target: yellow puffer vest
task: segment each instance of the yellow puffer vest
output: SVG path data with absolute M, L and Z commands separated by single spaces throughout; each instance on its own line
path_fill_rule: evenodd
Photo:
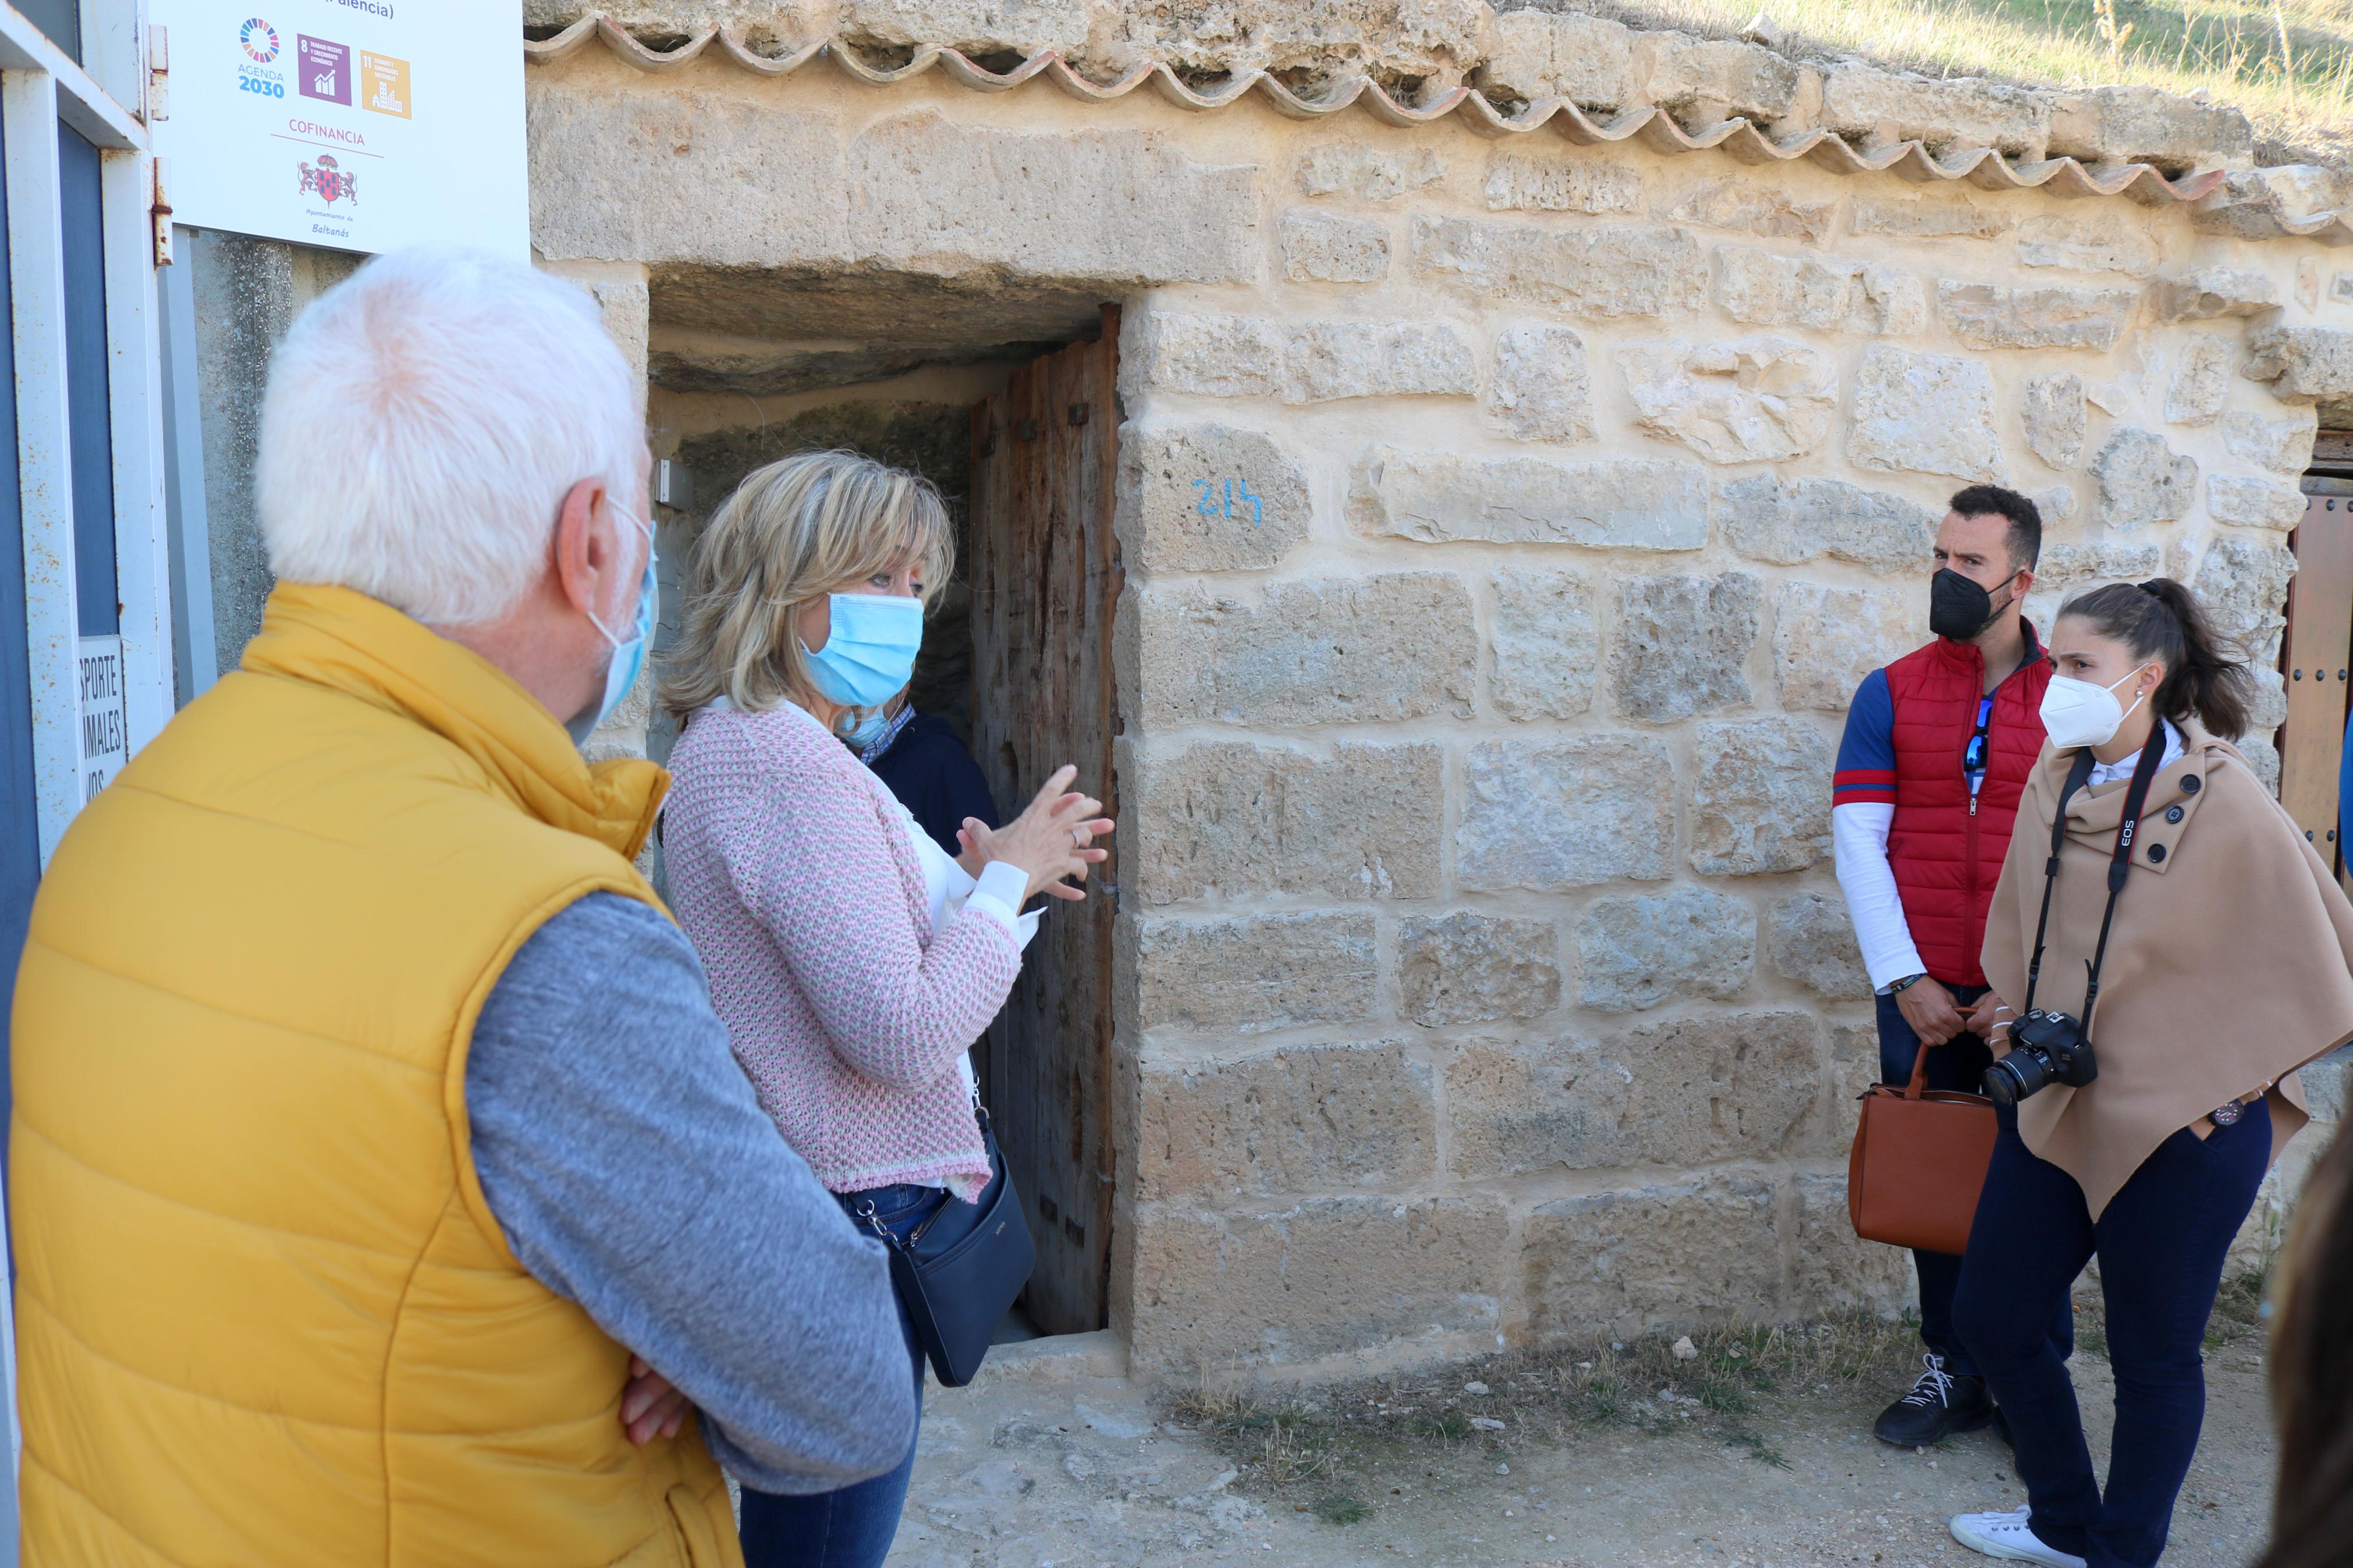
M 337 1565 L 741 1565 L 724 1482 L 694 1430 L 635 1449 L 617 1418 L 628 1352 L 518 1265 L 485 1203 L 470 1154 L 464 1070 L 473 1020 L 512 952 L 549 916 L 596 889 L 654 900 L 631 866 L 668 780 L 648 762 L 586 765 L 546 710 L 490 663 L 379 603 L 342 588 L 280 586 L 241 667 L 177 718 L 71 826 L 39 889 L 16 994 L 9 1185 L 24 1438 L 23 1532 L 27 1564 Z

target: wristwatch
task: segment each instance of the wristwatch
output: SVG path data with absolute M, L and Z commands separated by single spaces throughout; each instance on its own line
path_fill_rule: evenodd
M 2226 1127 L 2233 1125 L 2239 1121 L 2243 1112 L 2243 1104 L 2241 1100 L 2232 1100 L 2217 1107 L 2209 1113 L 2209 1119 L 2215 1127 Z
M 1892 995 L 1899 994 L 1928 977 L 1924 972 L 1915 973 L 1891 984 L 1887 993 Z

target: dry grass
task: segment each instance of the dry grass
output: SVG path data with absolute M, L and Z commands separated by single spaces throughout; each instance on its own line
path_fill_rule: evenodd
M 1852 53 L 1934 76 L 1984 76 L 2009 82 L 2071 86 L 2135 82 L 2186 94 L 2200 91 L 2245 110 L 2267 142 L 2266 162 L 2292 156 L 2353 157 L 2353 3 L 2345 0 L 1538 0 L 1617 14 L 1630 21 L 1729 37 L 1762 15 L 1778 36 L 1777 46 L 1795 53 L 1833 56 Z

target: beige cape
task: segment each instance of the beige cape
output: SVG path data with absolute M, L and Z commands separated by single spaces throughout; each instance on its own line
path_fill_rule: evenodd
M 2309 1118 L 2295 1069 L 2353 1037 L 2353 910 L 2325 863 L 2234 748 L 2187 722 L 2185 755 L 2161 770 L 2150 790 L 2103 968 L 2101 994 L 2091 1028 L 2099 1077 L 2082 1090 L 2054 1085 L 2020 1103 L 2019 1131 L 2028 1148 L 2076 1178 L 2094 1219 L 2158 1143 L 2219 1105 L 2272 1083 L 2273 1157 Z M 2128 779 L 2079 791 L 2073 798 L 2035 1005 L 2081 1016 Z M 2055 805 L 2076 752 L 2045 748 L 2028 786 L 1988 920 L 1981 958 L 1988 979 L 2005 1002 L 2022 1012 Z

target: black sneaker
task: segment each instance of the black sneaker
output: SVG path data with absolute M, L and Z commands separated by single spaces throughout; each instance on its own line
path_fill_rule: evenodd
M 1947 1373 L 1943 1356 L 1932 1352 L 1924 1356 L 1924 1370 L 1909 1392 L 1884 1410 L 1874 1424 L 1873 1436 L 1891 1445 L 1914 1447 L 1931 1447 L 1947 1436 L 1981 1429 L 1994 1419 L 1995 1406 L 1981 1377 Z

